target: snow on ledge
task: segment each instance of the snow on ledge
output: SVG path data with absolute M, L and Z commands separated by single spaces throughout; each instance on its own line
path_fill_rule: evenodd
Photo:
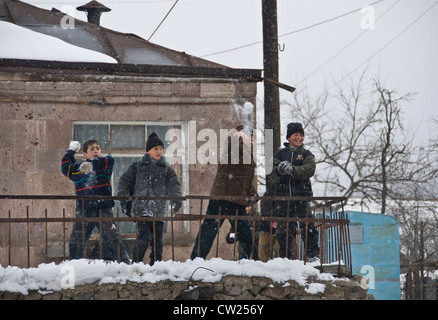
M 175 281 L 187 281 L 191 279 L 195 281 L 212 282 L 220 281 L 223 276 L 229 275 L 255 277 L 269 277 L 273 282 L 282 283 L 292 280 L 302 286 L 306 286 L 307 293 L 324 291 L 324 285 L 316 286 L 306 282 L 307 278 L 314 277 L 319 280 L 334 281 L 333 275 L 321 272 L 310 264 L 305 265 L 303 261 L 278 258 L 266 262 L 247 260 L 231 261 L 218 258 L 207 260 L 197 257 L 194 261 L 188 260 L 184 262 L 170 261 L 157 262 L 152 266 L 141 263 L 129 264 L 85 259 L 65 261 L 58 265 L 54 263 L 42 264 L 35 268 L 26 269 L 9 266 L 5 268 L 0 265 L 0 291 L 18 292 L 25 295 L 32 291 L 48 292 L 53 291 L 59 291 L 70 287 L 88 284 L 99 281 L 99 284 L 114 283 L 124 284 L 128 281 L 141 283 L 146 282 L 154 283 L 166 280 Z

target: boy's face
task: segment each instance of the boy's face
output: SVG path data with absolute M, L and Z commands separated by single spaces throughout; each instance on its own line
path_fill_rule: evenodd
M 304 136 L 300 133 L 293 133 L 288 139 L 289 142 L 291 147 L 299 147 L 303 144 L 304 140 Z
M 83 152 L 84 157 L 87 159 L 91 160 L 93 159 L 101 156 L 101 149 L 99 144 L 95 143 L 95 144 L 90 145 L 87 150 L 87 152 Z
M 147 152 L 150 156 L 151 158 L 155 160 L 159 160 L 162 156 L 164 151 L 164 148 L 161 146 L 155 146 L 155 147 L 151 149 Z

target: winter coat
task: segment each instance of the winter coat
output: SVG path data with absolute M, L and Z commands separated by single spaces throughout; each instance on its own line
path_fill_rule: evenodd
M 86 160 L 85 162 L 90 162 L 92 166 L 92 171 L 87 173 L 85 170 L 81 170 L 81 166 L 84 162 L 76 163 L 75 155 L 75 151 L 68 149 L 62 159 L 61 168 L 62 173 L 68 178 L 74 182 L 77 195 L 93 196 L 97 196 L 101 195 L 106 196 L 112 196 L 111 177 L 115 161 L 113 157 L 109 156 L 103 157 L 98 157 L 91 160 Z M 77 202 L 77 209 L 92 210 L 110 208 L 114 206 L 114 201 L 106 199 L 102 200 L 96 199 L 83 201 L 79 199 Z M 85 207 L 81 207 L 83 203 Z
M 130 196 L 171 197 L 181 197 L 180 183 L 175 172 L 167 163 L 163 157 L 156 161 L 150 158 L 149 154 L 145 154 L 141 160 L 130 165 L 126 171 L 120 178 L 118 187 L 117 196 Z M 132 205 L 132 213 L 136 216 L 148 216 L 163 217 L 165 214 L 166 204 L 166 200 L 152 200 L 133 200 Z
M 312 188 L 310 178 L 314 175 L 316 167 L 315 158 L 313 154 L 302 145 L 294 150 L 289 145 L 287 142 L 283 144 L 285 147 L 280 149 L 274 154 L 273 165 L 273 171 L 268 175 L 269 184 L 268 188 L 274 188 L 274 196 L 302 196 L 304 197 L 313 196 Z M 283 161 L 288 161 L 292 163 L 293 167 L 293 171 L 292 175 L 280 175 L 277 170 L 278 166 Z
M 238 157 L 234 159 L 232 147 L 232 139 L 228 137 L 228 152 L 222 155 L 220 163 L 210 191 L 210 196 L 246 196 L 250 197 L 256 195 L 255 180 L 255 163 L 252 155 L 250 146 L 246 146 L 240 138 L 238 143 L 239 149 Z M 231 202 L 245 205 L 250 201 L 243 201 L 233 200 Z

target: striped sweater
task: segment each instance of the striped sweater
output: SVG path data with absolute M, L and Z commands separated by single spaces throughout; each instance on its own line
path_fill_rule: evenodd
M 90 160 L 85 160 L 92 163 L 92 171 L 88 173 L 83 170 L 81 171 L 80 167 L 83 162 L 76 164 L 75 153 L 73 150 L 67 150 L 62 160 L 61 166 L 61 170 L 64 175 L 74 182 L 77 195 L 99 196 L 97 195 L 112 196 L 111 175 L 113 170 L 115 159 L 110 156 L 100 157 Z M 114 201 L 106 199 L 104 200 L 92 199 L 90 200 L 77 200 L 77 208 L 86 210 L 110 208 L 114 206 Z

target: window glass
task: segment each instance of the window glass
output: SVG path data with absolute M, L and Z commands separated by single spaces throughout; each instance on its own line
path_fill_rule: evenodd
M 103 150 L 107 150 L 109 147 L 109 134 L 108 136 L 109 129 L 108 125 L 96 125 L 78 124 L 74 124 L 74 140 L 79 141 L 82 146 L 84 142 L 91 139 L 97 140 L 100 144 Z
M 354 243 L 359 244 L 363 243 L 363 225 L 361 224 L 349 224 L 350 242 L 350 243 Z
M 128 149 L 145 149 L 145 125 L 111 125 L 111 149 L 119 149 L 123 148 Z

